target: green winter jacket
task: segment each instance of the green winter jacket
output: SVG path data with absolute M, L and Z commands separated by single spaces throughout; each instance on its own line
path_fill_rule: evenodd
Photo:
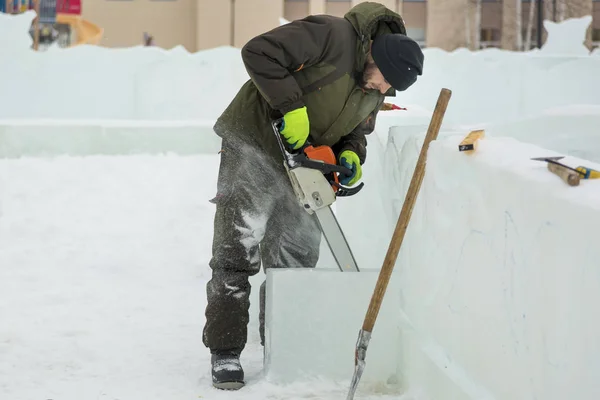
M 396 96 L 392 88 L 383 96 L 379 91 L 361 89 L 358 85 L 370 47 L 370 41 L 378 35 L 389 33 L 406 33 L 402 17 L 379 3 L 365 2 L 355 6 L 342 18 L 329 15 L 312 15 L 279 27 L 253 38 L 242 48 L 241 55 L 250 78 L 242 87 L 215 124 L 214 131 L 223 138 L 242 138 L 260 146 L 277 161 L 282 159 L 271 125 L 271 121 L 296 108 L 306 105 L 310 123 L 309 141 L 314 145 L 330 145 L 337 154 L 346 149 L 351 149 L 357 153 L 363 164 L 366 158 L 366 135 L 373 131 L 377 113 L 386 96 Z

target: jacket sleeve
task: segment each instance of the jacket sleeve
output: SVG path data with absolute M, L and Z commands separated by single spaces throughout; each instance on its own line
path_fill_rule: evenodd
M 241 53 L 246 70 L 262 95 L 273 109 L 279 110 L 282 114 L 305 105 L 302 99 L 302 91 L 291 73 L 318 63 L 328 56 L 338 51 L 332 42 L 332 27 L 326 18 L 315 16 L 310 16 L 303 19 L 293 21 L 253 38 L 243 46 Z
M 350 150 L 354 152 L 358 155 L 361 165 L 365 163 L 367 154 L 367 142 L 366 135 L 371 134 L 374 130 L 377 116 L 383 101 L 383 98 L 378 106 L 370 113 L 368 117 L 364 120 L 352 131 L 337 142 L 332 148 L 337 158 L 345 150 Z

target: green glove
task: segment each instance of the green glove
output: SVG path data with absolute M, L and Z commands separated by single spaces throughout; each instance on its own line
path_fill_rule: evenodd
M 343 166 L 352 170 L 352 174 L 348 176 L 340 174 L 339 176 L 341 185 L 353 186 L 362 176 L 362 169 L 358 155 L 354 152 L 350 150 L 344 150 L 339 156 L 339 163 Z
M 298 149 L 302 147 L 306 141 L 309 135 L 310 127 L 306 106 L 287 112 L 283 117 L 283 123 L 280 129 L 281 134 L 283 135 L 289 144 L 293 146 L 293 149 Z

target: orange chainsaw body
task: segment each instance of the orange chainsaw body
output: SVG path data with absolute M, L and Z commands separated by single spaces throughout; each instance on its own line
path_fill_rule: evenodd
M 319 161 L 328 164 L 336 165 L 337 164 L 335 155 L 331 147 L 325 145 L 321 145 L 317 146 L 310 145 L 304 148 L 304 152 L 307 157 L 312 160 Z M 331 177 L 335 183 L 335 184 L 339 184 L 338 173 L 330 173 Z M 332 184 L 332 189 L 337 193 L 338 187 Z

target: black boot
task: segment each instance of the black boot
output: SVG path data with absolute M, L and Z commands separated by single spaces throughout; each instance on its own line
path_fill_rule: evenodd
M 226 390 L 238 390 L 244 386 L 244 372 L 240 363 L 239 355 L 230 353 L 225 353 L 223 354 L 212 354 L 211 358 L 212 368 L 212 381 L 215 388 Z

